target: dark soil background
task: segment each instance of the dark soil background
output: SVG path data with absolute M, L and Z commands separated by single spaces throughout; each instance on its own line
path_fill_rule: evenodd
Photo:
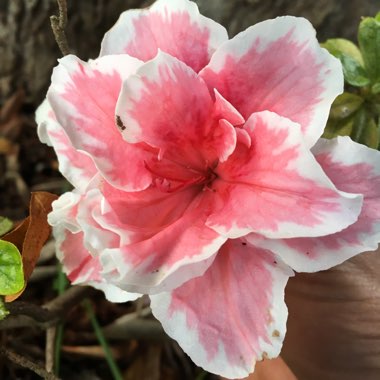
M 35 370 L 51 369 L 57 321 L 63 326 L 63 338 L 59 377 L 68 380 L 113 379 L 103 351 L 95 336 L 88 314 L 81 302 L 86 298 L 91 302 L 125 380 L 216 379 L 192 364 L 176 343 L 166 337 L 159 324 L 151 317 L 146 299 L 126 304 L 112 304 L 106 301 L 101 293 L 87 289 L 70 288 L 68 299 L 57 298 L 57 268 L 53 242 L 49 241 L 43 251 L 40 261 L 24 294 L 12 306 L 13 314 L 0 323 L 0 380 L 52 378 L 46 371 L 36 375 Z M 0 0 L 0 216 L 5 216 L 16 222 L 27 216 L 30 192 L 42 190 L 60 194 L 71 188 L 57 170 L 57 161 L 52 150 L 38 141 L 33 113 L 44 97 L 50 81 L 51 71 L 60 55 L 50 27 L 49 16 L 58 13 L 55 0 Z M 320 41 L 334 37 L 346 37 L 354 40 L 360 17 L 374 15 L 380 8 L 380 1 L 368 0 L 291 0 L 197 0 L 201 12 L 226 26 L 231 36 L 259 21 L 287 14 L 307 17 L 316 27 Z M 83 59 L 97 57 L 103 33 L 111 27 L 122 10 L 150 5 L 151 1 L 127 0 L 68 0 L 68 17 L 67 34 L 70 50 Z M 29 359 L 35 367 L 34 371 L 26 368 L 30 366 Z M 44 312 L 50 307 L 53 312 L 45 316 Z

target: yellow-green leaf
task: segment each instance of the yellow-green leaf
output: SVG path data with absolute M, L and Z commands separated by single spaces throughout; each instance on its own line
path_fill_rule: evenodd
M 340 38 L 330 39 L 320 45 L 327 49 L 332 55 L 336 56 L 340 54 L 343 54 L 350 57 L 356 61 L 362 66 L 364 65 L 362 55 L 358 47 L 352 42 L 346 39 Z
M 371 148 L 376 149 L 378 148 L 379 144 L 379 130 L 373 117 L 369 118 L 369 119 L 361 137 L 361 141 L 358 142 L 360 142 Z
M 344 93 L 338 96 L 334 101 L 331 108 L 330 113 L 330 118 L 337 119 L 344 119 L 348 117 L 358 110 L 364 101 L 364 100 L 361 96 L 351 93 L 344 92 Z
M 353 125 L 352 132 L 351 136 L 354 141 L 364 144 L 372 148 L 377 149 L 379 144 L 379 136 L 378 127 L 373 117 L 367 112 L 365 108 L 361 108 L 355 115 Z
M 323 135 L 324 139 L 325 138 L 331 139 L 338 136 L 350 136 L 352 132 L 353 122 L 353 117 L 348 117 L 350 118 L 342 119 L 329 119 L 326 126 Z
M 24 278 L 22 260 L 21 255 L 19 251 L 15 245 L 9 242 L 0 239 L 0 295 L 7 295 L 16 293 L 20 291 L 24 286 Z
M 13 223 L 10 219 L 3 217 L 0 216 L 0 236 L 1 236 L 5 234 L 10 231 L 13 227 Z
M 380 93 L 380 83 L 376 83 L 372 86 L 371 90 L 374 95 L 376 95 Z

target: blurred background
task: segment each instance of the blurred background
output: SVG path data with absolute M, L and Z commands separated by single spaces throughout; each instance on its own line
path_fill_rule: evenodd
M 42 101 L 49 83 L 51 71 L 60 55 L 51 31 L 49 16 L 57 13 L 56 0 L 0 0 L 0 105 L 20 87 L 26 91 L 25 103 L 34 107 Z M 380 8 L 380 0 L 265 0 L 197 0 L 201 13 L 224 25 L 231 36 L 260 21 L 282 15 L 302 16 L 310 20 L 317 30 L 319 41 L 338 36 L 354 39 L 361 16 L 373 16 Z M 138 8 L 150 5 L 153 1 L 135 0 L 95 0 L 73 1 L 68 0 L 68 15 L 67 36 L 71 51 L 83 59 L 94 58 L 98 55 L 102 36 L 115 22 L 122 11 L 129 8 Z

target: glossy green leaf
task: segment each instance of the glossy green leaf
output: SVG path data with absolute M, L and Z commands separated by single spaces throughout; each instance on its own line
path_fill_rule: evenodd
M 350 41 L 345 39 L 329 39 L 324 43 L 320 45 L 325 48 L 333 55 L 340 60 L 342 64 L 345 81 L 349 84 L 354 86 L 359 87 L 367 86 L 370 82 L 367 74 L 363 66 L 364 64 L 362 56 L 360 51 L 356 45 Z
M 379 145 L 379 130 L 374 118 L 363 108 L 356 113 L 353 121 L 353 125 L 352 132 L 351 136 L 354 141 L 364 144 L 371 148 L 377 149 Z
M 19 251 L 16 246 L 9 242 L 0 239 L 0 295 L 8 295 L 16 293 L 20 291 L 24 286 L 24 278 L 22 260 L 21 255 Z
M 363 59 L 360 51 L 358 47 L 352 42 L 348 40 L 341 38 L 334 39 L 330 39 L 320 45 L 325 48 L 333 55 L 339 58 L 340 55 L 343 54 L 353 59 L 357 62 L 362 66 L 364 65 Z
M 351 93 L 345 92 L 338 96 L 334 101 L 331 108 L 330 113 L 330 118 L 335 119 L 344 119 L 348 117 L 358 110 L 365 100 L 361 96 Z
M 350 57 L 342 53 L 338 58 L 340 59 L 342 64 L 344 77 L 345 81 L 349 84 L 353 86 L 359 87 L 363 87 L 370 84 L 370 80 L 367 75 L 366 71 L 364 69 L 357 61 Z
M 358 38 L 359 42 L 359 46 L 362 53 L 365 68 L 368 75 L 373 82 L 380 82 L 380 18 L 379 13 L 376 18 L 372 18 L 368 17 L 363 19 L 359 26 Z
M 0 236 L 2 236 L 6 234 L 8 232 L 13 228 L 13 223 L 10 219 L 3 217 L 0 216 Z

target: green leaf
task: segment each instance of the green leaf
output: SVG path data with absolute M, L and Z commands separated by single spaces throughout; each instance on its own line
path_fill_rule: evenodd
M 334 138 L 338 136 L 350 136 L 352 132 L 353 122 L 353 117 L 348 117 L 350 118 L 342 119 L 329 119 L 325 128 L 323 135 L 324 138 L 330 139 Z
M 0 296 L 0 321 L 4 319 L 9 313 L 9 312 L 6 308 L 3 300 Z
M 378 148 L 379 144 L 379 130 L 377 125 L 373 117 L 371 117 L 368 121 L 360 142 L 371 148 L 376 149 Z
M 13 223 L 10 219 L 3 217 L 0 216 L 0 236 L 2 236 L 6 234 L 8 232 L 13 228 Z
M 380 93 L 380 83 L 376 83 L 372 86 L 371 90 L 374 95 L 376 95 Z
M 368 17 L 363 19 L 359 26 L 358 39 L 360 48 L 362 53 L 365 68 L 368 75 L 373 82 L 380 82 L 380 18 L 379 13 L 376 18 L 372 18 Z
M 355 115 L 353 122 L 352 132 L 351 136 L 354 141 L 364 144 L 371 148 L 377 149 L 379 145 L 379 130 L 374 118 L 362 107 Z
M 358 87 L 362 87 L 366 86 L 370 84 L 370 80 L 367 75 L 364 69 L 357 61 L 350 57 L 342 53 L 338 58 L 340 59 L 342 64 L 344 77 L 345 81 L 350 85 Z
M 330 113 L 330 118 L 335 119 L 344 119 L 348 117 L 358 110 L 365 100 L 361 96 L 354 94 L 345 92 L 338 96 L 334 101 L 331 108 Z
M 358 47 L 352 42 L 346 39 L 340 38 L 330 39 L 320 45 L 325 48 L 333 55 L 337 57 L 343 54 L 353 59 L 357 62 L 362 66 L 364 66 L 362 55 Z
M 14 294 L 18 292 L 23 288 L 24 284 L 24 278 L 22 260 L 21 255 L 16 246 L 4 240 L 0 240 L 0 295 L 7 295 Z
M 320 45 L 325 48 L 333 55 L 340 60 L 342 64 L 345 81 L 351 85 L 359 87 L 367 86 L 370 82 L 367 74 L 363 66 L 364 64 L 362 56 L 360 51 L 356 45 L 350 41 L 345 39 L 329 39 L 324 43 Z

